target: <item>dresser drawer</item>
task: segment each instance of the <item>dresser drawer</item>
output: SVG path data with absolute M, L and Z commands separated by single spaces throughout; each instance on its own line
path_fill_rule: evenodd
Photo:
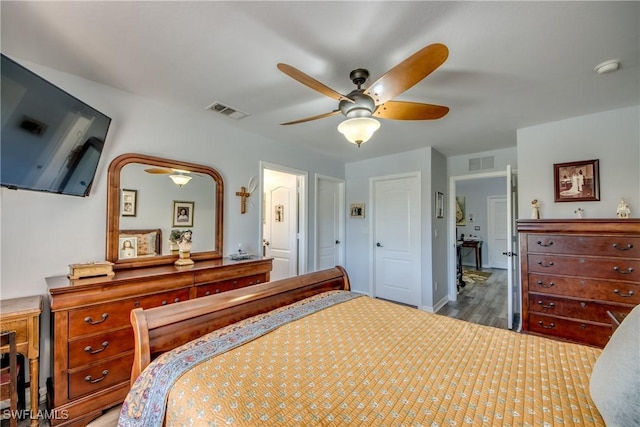
M 196 293 L 197 297 L 207 296 L 226 291 L 248 286 L 252 286 L 256 284 L 263 283 L 266 281 L 266 274 L 259 274 L 236 278 L 197 286 L 197 290 Z
M 602 280 L 548 275 L 536 274 L 529 274 L 528 279 L 528 292 L 533 292 L 566 296 L 572 296 L 584 299 L 597 300 L 628 304 L 640 304 L 640 283 L 617 282 Z
M 612 329 L 610 324 L 597 324 L 593 322 L 585 321 L 577 321 L 542 315 L 535 313 L 529 313 L 529 330 L 532 332 L 583 343 L 600 347 L 604 347 L 608 341 L 612 333 Z
M 552 315 L 592 321 L 603 323 L 608 323 L 610 319 L 608 311 L 624 313 L 628 313 L 633 307 L 599 303 L 597 302 L 567 299 L 541 294 L 529 294 L 529 312 L 533 312 Z
M 527 237 L 528 253 L 567 254 L 585 255 L 594 254 L 601 256 L 640 258 L 640 237 L 618 236 L 591 236 L 569 235 L 537 234 L 529 234 Z
M 69 337 L 72 338 L 81 336 L 87 334 L 92 334 L 114 329 L 130 325 L 130 311 L 139 307 L 146 308 L 150 308 L 171 303 L 182 301 L 189 299 L 189 288 L 174 291 L 145 296 L 91 306 L 83 309 L 71 310 L 69 313 Z
M 133 352 L 129 352 L 121 357 L 109 360 L 102 363 L 73 372 L 69 371 L 69 385 L 68 390 L 70 399 L 74 399 L 87 394 L 93 393 L 113 385 L 130 380 L 131 369 L 133 364 Z
M 612 258 L 600 258 L 573 256 L 530 254 L 528 257 L 528 269 L 530 273 L 563 274 L 561 275 L 585 277 L 629 281 L 640 283 L 640 259 Z
M 133 336 L 133 330 L 130 326 L 125 328 L 107 333 L 80 339 L 69 343 L 69 368 L 74 368 L 85 364 L 92 363 L 126 352 L 133 350 L 134 345 Z

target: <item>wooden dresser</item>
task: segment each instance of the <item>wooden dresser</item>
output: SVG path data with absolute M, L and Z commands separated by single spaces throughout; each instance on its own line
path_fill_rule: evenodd
M 219 259 L 199 262 L 187 267 L 177 267 L 172 265 L 119 271 L 112 277 L 104 277 L 70 280 L 65 276 L 47 278 L 51 301 L 53 353 L 52 380 L 49 385 L 48 396 L 49 407 L 57 414 L 51 421 L 52 426 L 83 425 L 100 415 L 103 410 L 123 402 L 129 389 L 130 374 L 133 361 L 133 337 L 129 311 L 137 307 L 150 308 L 269 281 L 272 264 L 272 259 L 258 259 L 237 261 Z
M 523 330 L 530 333 L 551 336 L 570 341 L 601 347 L 607 343 L 612 333 L 612 322 L 608 312 L 627 313 L 640 302 L 640 220 L 577 219 L 573 220 L 519 220 L 522 291 L 522 302 Z

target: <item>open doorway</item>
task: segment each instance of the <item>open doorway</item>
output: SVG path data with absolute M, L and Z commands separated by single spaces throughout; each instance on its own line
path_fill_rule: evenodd
M 306 250 L 307 210 L 306 206 L 307 172 L 262 162 L 261 166 L 262 180 L 262 221 L 261 228 L 263 255 L 267 257 L 273 258 L 273 268 L 270 276 L 272 281 L 306 273 Z
M 451 177 L 449 186 L 450 198 L 449 240 L 450 244 L 449 263 L 449 301 L 455 304 L 459 297 L 469 313 L 480 312 L 503 319 L 504 327 L 511 329 L 514 327 L 514 312 L 517 308 L 518 294 L 514 284 L 515 280 L 516 264 L 513 251 L 516 244 L 513 222 L 515 217 L 515 180 L 511 168 L 507 165 L 507 171 Z M 482 283 L 483 281 L 493 286 L 490 292 L 479 292 L 472 285 L 467 289 L 466 284 Z M 490 307 L 486 306 L 487 302 L 483 295 L 493 295 Z M 467 307 L 476 303 L 479 307 Z M 496 287 L 501 287 L 496 293 Z

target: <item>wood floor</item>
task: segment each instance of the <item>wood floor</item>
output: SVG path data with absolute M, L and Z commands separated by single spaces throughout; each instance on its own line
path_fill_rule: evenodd
M 457 302 L 449 302 L 438 311 L 439 314 L 475 323 L 507 329 L 507 271 L 499 269 L 483 269 L 482 271 L 492 273 L 486 282 L 482 283 L 467 285 L 459 291 Z

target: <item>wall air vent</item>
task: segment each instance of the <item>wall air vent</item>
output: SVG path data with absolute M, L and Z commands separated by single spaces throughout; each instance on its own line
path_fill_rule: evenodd
M 494 156 L 489 156 L 487 157 L 477 158 L 473 158 L 469 159 L 469 171 L 477 171 L 490 169 L 494 169 Z
M 249 115 L 249 113 L 246 113 L 232 107 L 226 105 L 219 102 L 214 102 L 214 103 L 205 108 L 205 109 L 214 111 L 215 112 L 226 116 L 236 120 L 239 120 Z

